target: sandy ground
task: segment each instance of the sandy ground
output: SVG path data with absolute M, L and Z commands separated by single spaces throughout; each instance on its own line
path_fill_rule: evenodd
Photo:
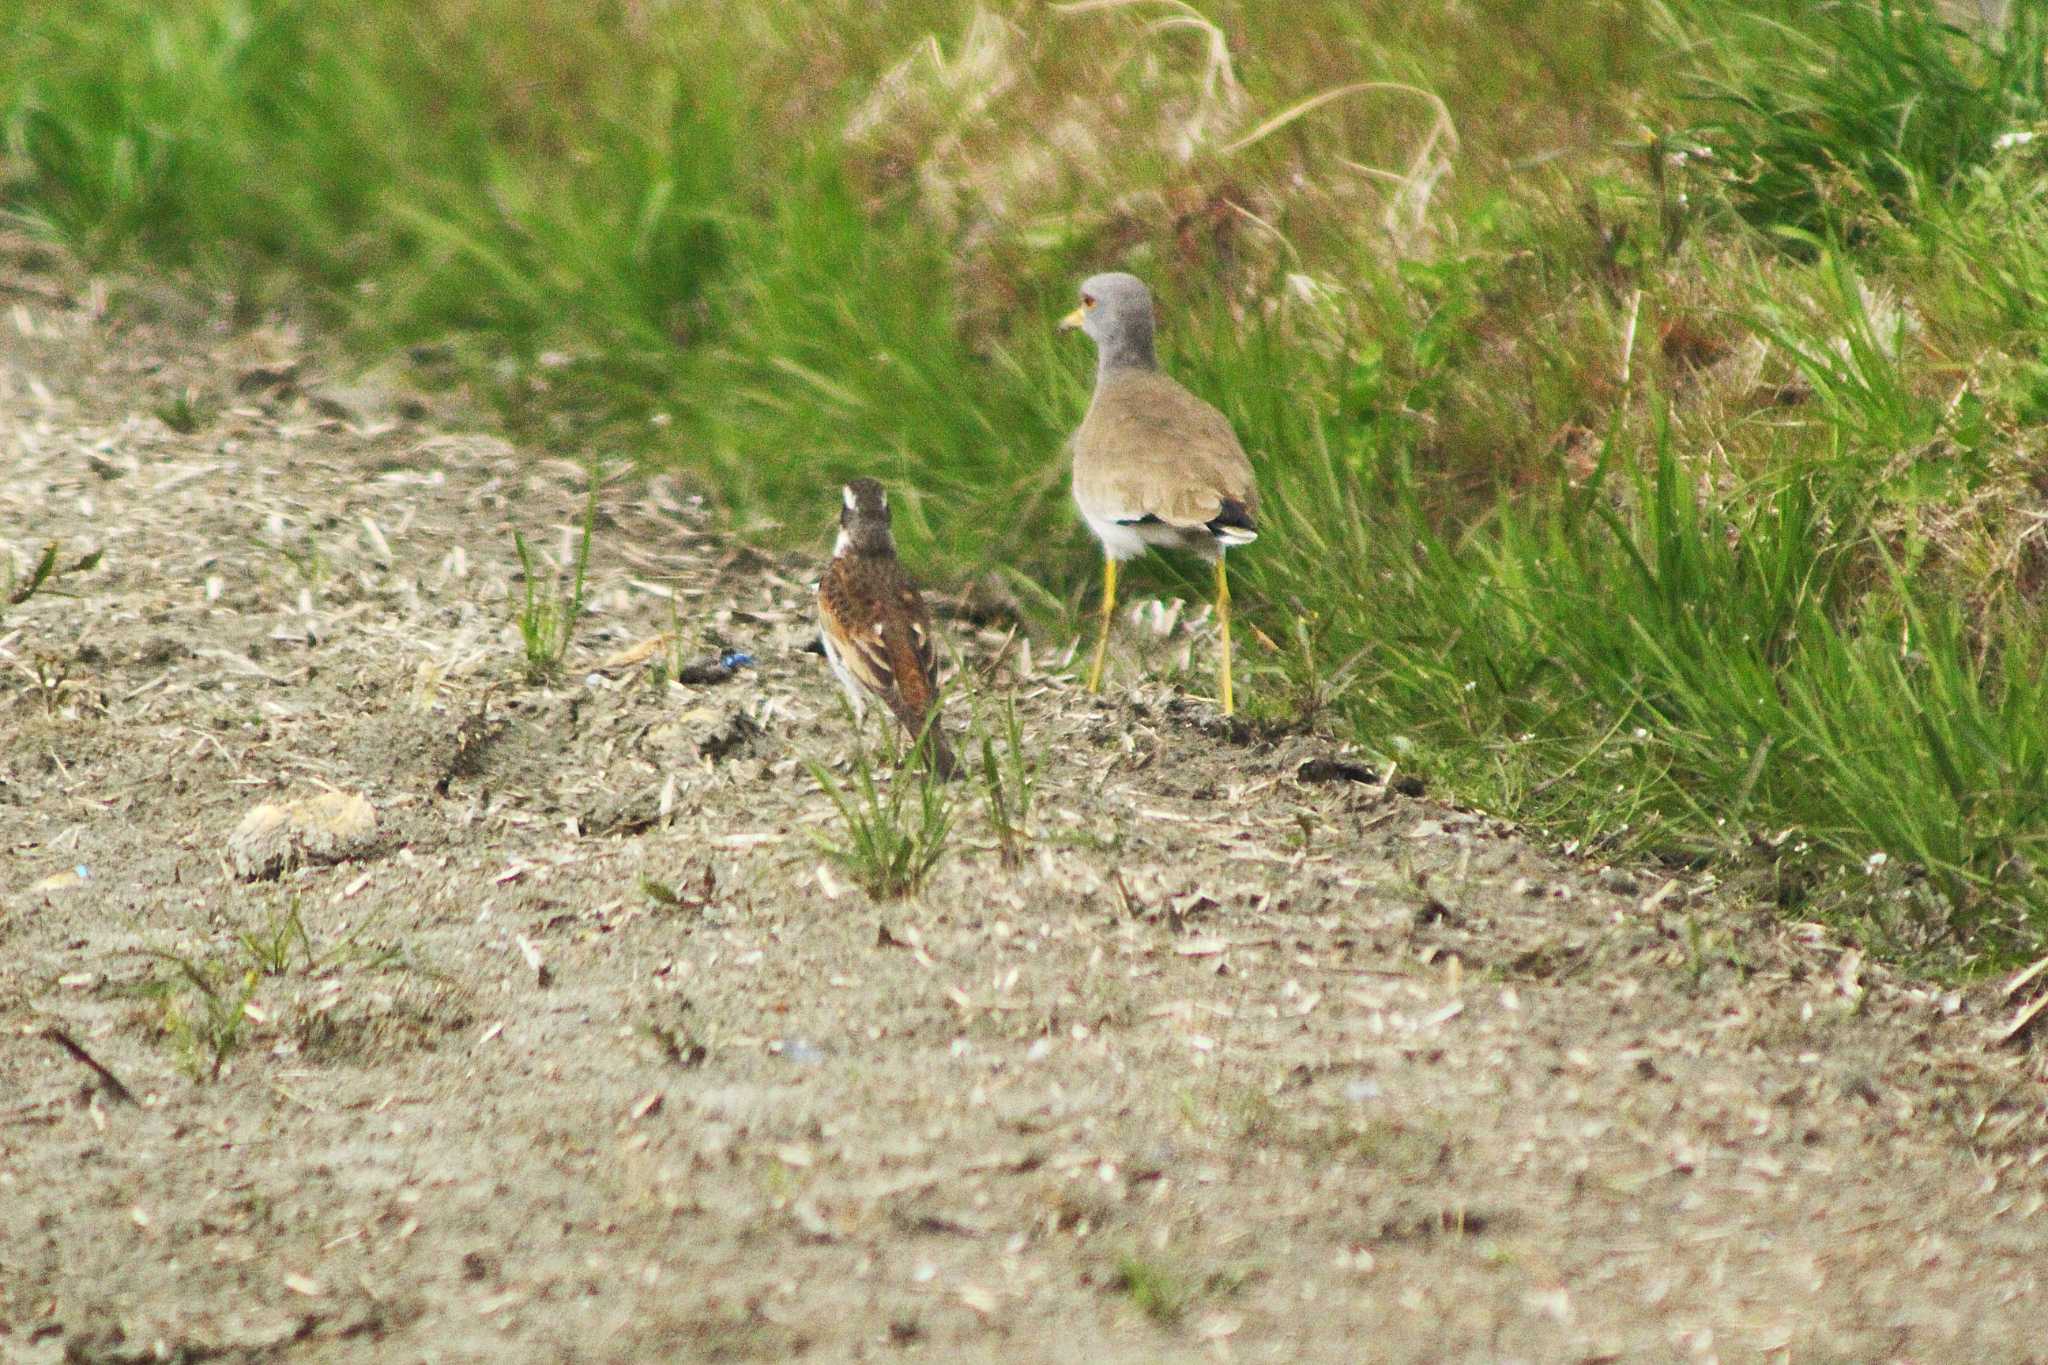
M 0 1360 L 185 1360 L 2048 1360 L 2048 1061 L 2031 1035 L 1993 1043 L 2014 1002 L 1900 980 L 1827 939 L 1680 877 L 1564 860 L 1494 820 L 1359 780 L 1303 781 L 1304 761 L 1344 756 L 1326 737 L 1233 734 L 1204 702 L 1144 677 L 1204 634 L 1136 603 L 1110 692 L 1095 700 L 1002 624 L 950 619 L 956 739 L 1016 704 L 1031 801 L 1008 857 L 980 783 L 953 790 L 953 833 L 923 894 L 877 903 L 818 846 L 845 830 L 808 764 L 847 776 L 855 737 L 810 638 L 807 562 L 780 562 L 712 534 L 705 510 L 662 483 L 612 478 L 601 489 L 587 616 L 555 682 L 523 674 L 514 529 L 560 560 L 585 493 L 581 471 L 532 459 L 392 379 L 343 383 L 297 338 L 99 298 L 12 264 L 0 290 L 0 550 L 23 572 L 48 540 L 105 555 L 0 618 Z M 374 832 L 272 880 L 236 876 L 229 835 L 252 807 L 335 793 L 368 801 Z M 680 686 L 660 671 L 732 646 L 758 659 L 727 682 Z

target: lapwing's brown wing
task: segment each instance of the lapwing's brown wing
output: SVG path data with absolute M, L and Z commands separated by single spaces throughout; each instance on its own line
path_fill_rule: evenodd
M 1207 529 L 1226 543 L 1240 543 L 1256 532 L 1257 490 L 1250 462 L 1229 423 L 1218 410 L 1159 371 L 1129 370 L 1104 375 L 1074 442 L 1074 495 L 1084 514 L 1094 519 L 1137 524 L 1151 518 L 1181 530 Z

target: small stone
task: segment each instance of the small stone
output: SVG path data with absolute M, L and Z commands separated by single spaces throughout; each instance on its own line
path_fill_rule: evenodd
M 786 1040 L 779 1054 L 784 1060 L 800 1066 L 818 1065 L 824 1061 L 825 1053 L 817 1044 L 801 1038 Z
M 263 803 L 249 810 L 228 839 L 228 850 L 236 875 L 244 879 L 272 879 L 293 866 L 341 861 L 360 852 L 375 834 L 376 814 L 370 803 L 359 794 L 338 791 L 299 801 L 279 804 Z
M 302 361 L 296 357 L 260 362 L 247 366 L 236 377 L 236 390 L 242 393 L 254 393 L 291 385 L 299 377 Z
M 1640 893 L 1640 885 L 1634 877 L 1621 869 L 1611 866 L 1601 868 L 1596 879 L 1597 883 L 1602 889 L 1617 895 L 1632 897 Z
M 1374 785 L 1379 780 L 1376 772 L 1367 766 L 1328 756 L 1311 759 L 1302 763 L 1297 770 L 1297 780 L 1304 783 L 1349 782 Z
M 392 393 L 369 384 L 349 385 L 327 383 L 307 386 L 306 399 L 314 411 L 323 417 L 340 421 L 359 428 L 368 427 L 389 419 L 395 400 Z

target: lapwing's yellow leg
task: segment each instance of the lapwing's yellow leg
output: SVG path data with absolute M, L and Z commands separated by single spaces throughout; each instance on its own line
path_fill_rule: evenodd
M 1221 707 L 1226 717 L 1234 713 L 1232 682 L 1232 655 L 1229 604 L 1230 600 L 1224 554 L 1219 552 L 1216 563 L 1216 605 L 1221 635 Z
M 1117 560 L 1105 556 L 1104 581 L 1101 608 L 1100 631 L 1087 683 L 1087 689 L 1091 694 L 1099 691 L 1105 661 L 1107 644 L 1114 611 L 1117 569 Z

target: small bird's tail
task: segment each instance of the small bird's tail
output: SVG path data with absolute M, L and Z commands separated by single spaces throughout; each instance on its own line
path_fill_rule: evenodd
M 919 715 L 906 706 L 898 711 L 898 718 L 910 735 L 916 748 L 923 754 L 933 775 L 942 781 L 951 781 L 964 775 L 964 771 L 946 740 L 940 725 L 936 708 L 924 715 Z
M 942 781 L 952 781 L 964 775 L 964 771 L 938 727 L 935 718 L 924 740 L 928 753 L 933 774 Z

